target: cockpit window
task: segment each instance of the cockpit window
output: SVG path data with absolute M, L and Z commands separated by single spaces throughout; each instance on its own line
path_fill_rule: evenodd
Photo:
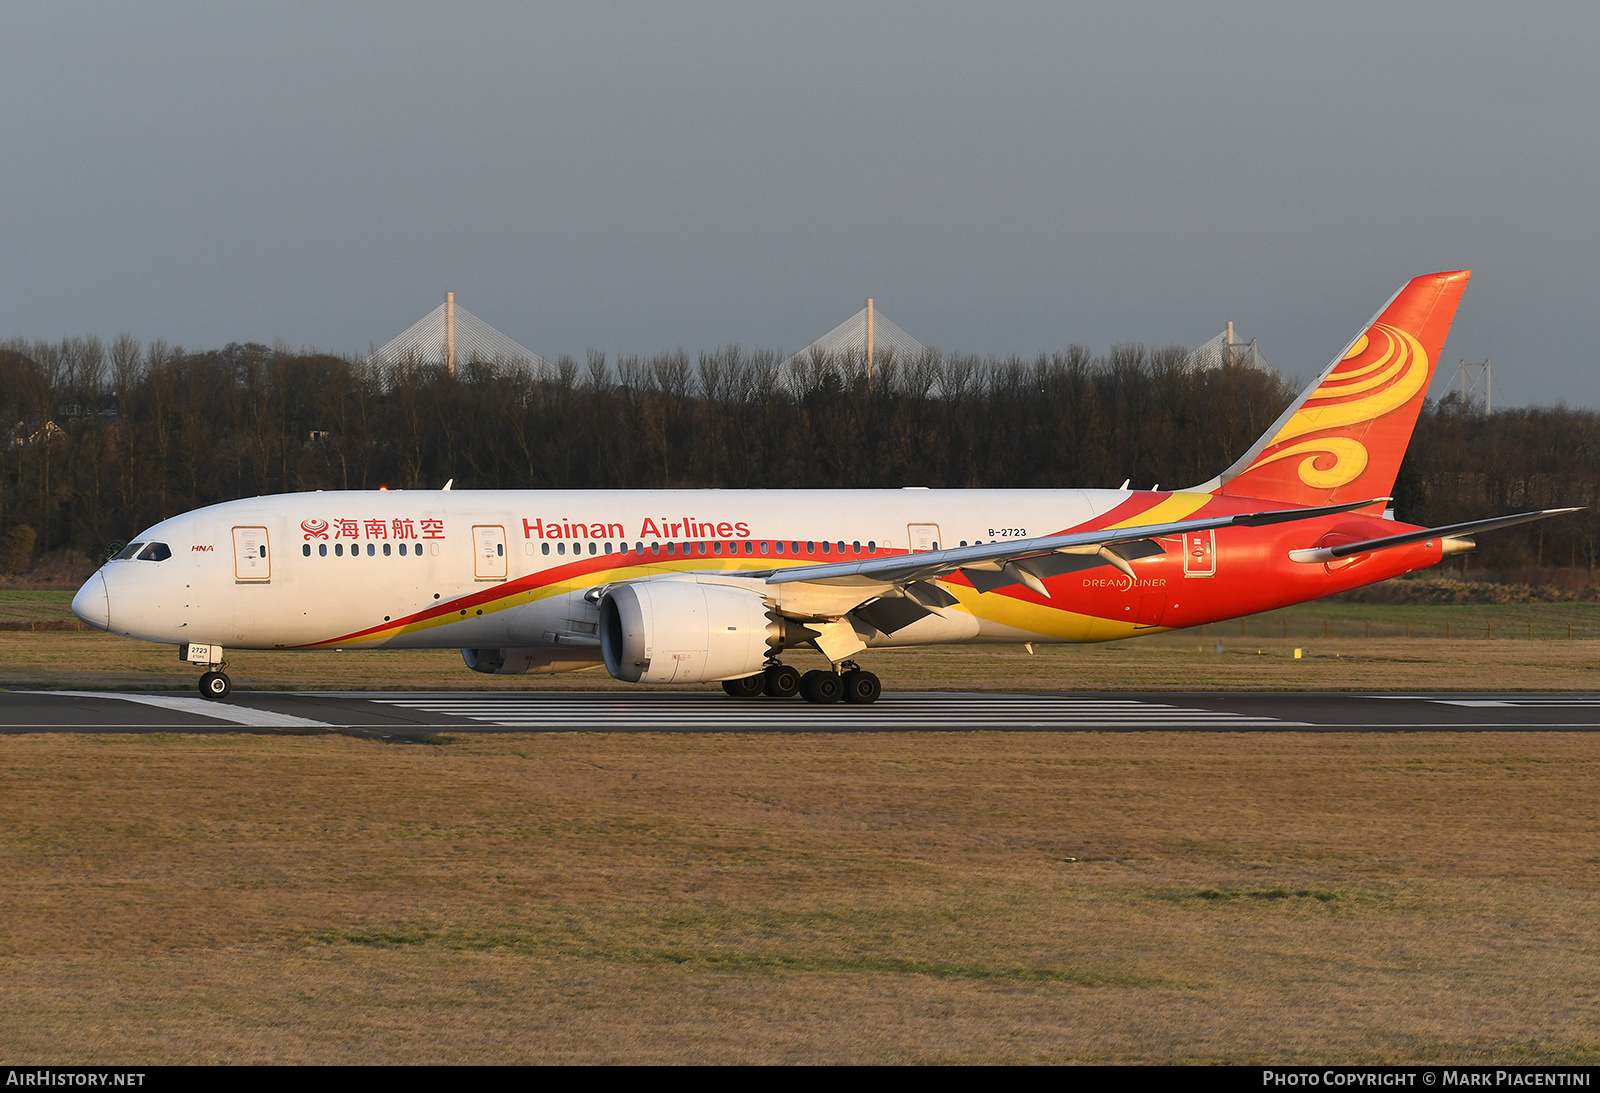
M 148 544 L 138 556 L 138 560 L 162 561 L 171 557 L 171 551 L 165 543 L 153 542 Z
M 134 557 L 136 553 L 144 544 L 140 542 L 131 542 L 111 559 L 114 560 L 128 560 Z

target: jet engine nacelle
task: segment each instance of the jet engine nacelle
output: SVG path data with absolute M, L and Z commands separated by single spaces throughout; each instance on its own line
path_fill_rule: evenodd
M 658 579 L 617 586 L 604 593 L 600 601 L 599 637 L 605 665 L 612 677 L 629 682 L 662 683 L 712 682 L 755 675 L 782 642 L 782 621 L 772 619 L 763 597 L 753 590 L 686 579 Z
M 601 660 L 598 649 L 578 647 L 571 648 L 462 648 L 461 653 L 466 666 L 477 673 L 492 674 L 555 673 L 581 670 L 600 666 Z

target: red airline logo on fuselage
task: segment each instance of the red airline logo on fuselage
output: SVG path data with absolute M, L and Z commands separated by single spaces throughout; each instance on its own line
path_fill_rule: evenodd
M 706 521 L 687 516 L 675 521 L 664 517 L 660 522 L 646 516 L 635 539 L 744 539 L 752 537 L 749 524 L 743 521 Z M 525 539 L 626 539 L 624 524 L 615 522 L 578 522 L 565 518 L 550 521 L 522 518 L 522 527 Z
M 334 539 L 409 540 L 442 540 L 446 538 L 443 521 L 439 519 L 408 519 L 404 518 L 382 519 L 357 519 L 339 518 L 331 522 L 323 520 L 304 520 L 300 526 L 306 540 L 330 538 L 330 530 Z

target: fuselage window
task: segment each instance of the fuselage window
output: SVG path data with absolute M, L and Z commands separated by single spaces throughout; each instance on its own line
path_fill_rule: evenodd
M 967 541 L 963 540 L 959 542 L 961 547 L 965 547 L 968 545 Z
M 416 556 L 421 557 L 423 553 L 422 543 L 416 541 L 413 545 L 413 552 Z
M 132 559 L 143 545 L 143 542 L 134 542 L 129 544 L 117 554 L 116 554 L 112 560 L 127 560 Z
M 607 542 L 604 547 L 604 553 L 607 555 L 611 555 L 613 552 L 613 543 Z
M 713 554 L 721 554 L 722 549 L 722 545 L 720 541 L 713 543 Z
M 815 542 L 807 542 L 806 547 L 806 554 L 815 554 Z M 795 544 L 797 548 L 799 544 Z
M 497 543 L 496 548 L 497 556 L 504 556 L 505 552 L 503 543 Z M 386 545 L 385 549 L 385 553 L 388 554 L 388 549 Z
M 699 554 L 703 555 L 707 554 L 707 543 L 701 542 L 697 544 Z
M 369 542 L 367 545 L 367 555 L 372 558 L 376 553 L 375 544 Z
M 660 542 L 653 542 L 651 545 L 651 554 L 660 554 Z
M 875 541 L 869 541 L 867 545 L 868 551 L 869 554 L 876 553 L 877 546 Z
M 837 549 L 840 554 L 844 554 L 846 550 L 846 545 L 844 541 L 839 541 L 837 544 Z
M 792 554 L 798 555 L 800 552 L 800 544 L 793 540 L 790 545 Z M 810 546 L 809 543 L 807 552 L 811 553 Z
M 598 551 L 598 547 L 596 543 L 592 542 L 589 545 L 589 555 L 595 555 Z
M 768 552 L 769 546 L 767 541 L 762 541 L 760 544 L 760 553 L 765 556 Z
M 565 555 L 566 549 L 564 541 L 557 544 L 557 551 L 558 555 Z
M 861 554 L 861 544 L 858 540 L 852 543 L 852 553 L 857 554 Z M 843 548 L 841 543 L 841 545 L 841 551 Z
M 831 549 L 831 543 L 824 541 L 822 544 L 822 554 L 829 554 Z
M 775 543 L 775 553 L 780 555 L 784 553 L 784 544 L 781 540 Z
M 407 544 L 403 543 L 398 544 L 398 554 L 403 557 L 407 555 Z
M 150 542 L 138 556 L 138 560 L 162 561 L 171 557 L 171 552 L 166 544 L 158 542 Z M 264 544 L 259 548 L 260 556 L 265 557 L 266 548 Z
M 750 555 L 754 553 L 754 544 L 751 540 L 744 543 L 744 552 L 746 555 Z
M 321 542 L 318 546 L 318 552 L 320 557 L 326 557 L 328 553 L 328 549 L 327 544 Z
M 541 544 L 541 553 L 547 556 L 550 552 L 550 544 L 547 542 Z
M 676 554 L 676 544 L 669 541 L 666 545 L 666 550 L 669 555 Z
M 391 556 L 391 547 L 389 543 L 385 543 L 382 548 L 384 556 Z
M 337 543 L 334 546 L 334 551 L 336 556 L 342 557 L 344 553 L 343 544 Z
M 307 544 L 303 544 L 303 556 L 309 557 L 311 553 L 310 543 L 305 543 Z

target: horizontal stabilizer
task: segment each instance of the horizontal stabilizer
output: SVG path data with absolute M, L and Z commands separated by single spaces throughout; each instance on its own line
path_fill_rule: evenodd
M 1435 539 L 1447 539 L 1516 525 L 1578 511 L 1577 507 L 1530 512 L 1415 531 L 1403 534 L 1326 547 L 1291 550 L 1288 555 L 1291 561 L 1302 563 L 1323 563 L 1387 548 Z

